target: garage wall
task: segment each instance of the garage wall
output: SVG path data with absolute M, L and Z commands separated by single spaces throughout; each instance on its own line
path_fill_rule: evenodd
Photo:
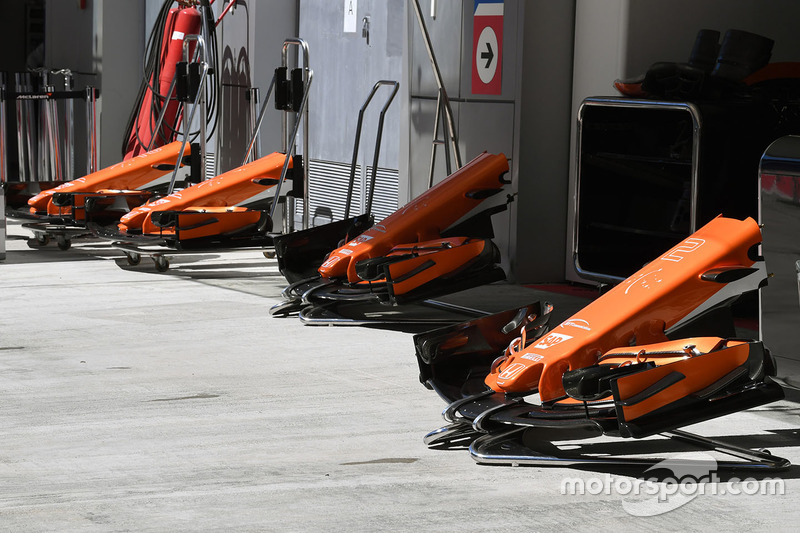
M 509 159 L 512 183 L 507 192 L 517 196 L 507 212 L 494 217 L 495 241 L 501 249 L 502 263 L 510 279 L 521 283 L 563 280 L 569 157 L 570 96 L 574 14 L 574 1 L 506 0 L 504 4 L 502 70 L 500 95 L 472 94 L 473 32 L 474 0 L 459 2 L 435 2 L 435 13 L 430 0 L 420 0 L 421 9 L 453 108 L 463 163 L 484 151 L 505 154 Z M 405 201 L 421 193 L 427 187 L 436 103 L 436 85 L 417 21 L 409 5 L 409 54 L 408 78 L 410 106 L 407 160 L 410 186 Z M 435 182 L 440 181 L 446 174 L 440 149 L 434 171 Z
M 59 0 L 48 0 L 46 4 L 46 48 L 45 65 L 50 68 L 69 68 L 75 72 L 76 89 L 90 84 L 100 89 L 100 98 L 97 105 L 99 157 L 100 168 L 120 161 L 123 132 L 138 90 L 141 73 L 141 61 L 144 45 L 144 21 L 145 7 L 143 3 L 124 0 L 87 0 L 85 9 L 81 9 L 78 2 L 66 2 Z M 76 145 L 80 157 L 85 132 L 79 130 L 76 134 Z M 85 168 L 83 161 L 76 160 L 76 169 Z
M 574 235 L 575 183 L 576 179 L 575 154 L 576 119 L 580 104 L 586 97 L 616 95 L 613 85 L 615 79 L 636 77 L 646 72 L 650 65 L 659 61 L 687 62 L 698 30 L 703 28 L 716 29 L 723 35 L 727 29 L 740 29 L 764 35 L 775 40 L 771 61 L 800 61 L 800 36 L 786 20 L 795 20 L 800 14 L 800 3 L 790 0 L 707 0 L 700 2 L 689 0 L 656 0 L 645 2 L 634 0 L 577 0 L 575 22 L 575 55 L 573 71 L 571 114 L 572 118 L 571 151 L 569 178 L 569 203 L 567 219 L 566 279 L 585 282 L 576 272 L 573 255 Z
M 375 83 L 381 80 L 402 82 L 404 1 L 360 0 L 349 2 L 338 0 L 301 0 L 299 15 L 299 36 L 308 43 L 314 78 L 309 101 L 310 135 L 310 192 L 311 224 L 343 218 L 359 111 Z M 376 193 L 373 204 L 374 216 L 379 220 L 394 211 L 398 204 L 398 180 L 403 84 L 386 113 L 378 166 Z M 381 87 L 365 113 L 359 152 L 357 156 L 355 207 L 349 215 L 360 214 L 365 207 L 366 183 L 373 160 L 379 113 L 391 92 L 390 87 Z M 352 11 L 353 28 L 345 28 L 345 6 Z

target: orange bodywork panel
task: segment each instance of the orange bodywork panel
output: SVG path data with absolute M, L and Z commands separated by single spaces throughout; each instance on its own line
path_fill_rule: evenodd
M 392 249 L 386 257 L 408 256 L 402 260 L 388 264 L 388 273 L 392 283 L 391 287 L 394 296 L 401 296 L 415 289 L 444 275 L 455 273 L 469 263 L 475 257 L 481 254 L 491 244 L 488 240 L 459 237 L 418 243 L 411 245 L 400 245 Z
M 235 207 L 240 203 L 247 200 L 265 189 L 276 184 L 280 177 L 286 156 L 282 153 L 276 152 L 252 162 L 159 199 L 140 206 L 123 216 L 120 220 L 119 228 L 121 232 L 141 229 L 142 234 L 156 234 L 163 235 L 167 229 L 157 226 L 152 219 L 152 213 L 162 211 L 191 211 L 195 213 L 206 211 L 209 221 L 215 211 L 219 220 L 225 219 L 231 228 L 221 231 L 218 226 L 214 227 L 213 233 L 223 233 L 235 228 L 237 220 L 259 218 L 261 213 L 251 211 L 245 215 L 239 215 L 246 209 Z M 205 229 L 196 231 L 194 237 L 209 235 L 210 226 Z M 255 183 L 265 178 L 276 180 L 271 184 Z M 181 238 L 190 238 L 181 230 Z M 288 169 L 292 168 L 291 158 Z
M 71 207 L 65 207 L 54 205 L 52 201 L 53 195 L 57 193 L 69 193 L 76 194 L 76 206 L 82 206 L 85 195 L 80 193 L 114 192 L 135 190 L 146 185 L 167 172 L 158 166 L 165 165 L 174 166 L 180 152 L 182 142 L 174 142 L 169 144 L 66 183 L 54 188 L 42 192 L 28 200 L 31 214 L 44 213 L 65 216 L 71 214 Z M 190 155 L 191 151 L 190 147 L 187 143 L 184 155 Z
M 483 153 L 436 185 L 353 240 L 333 251 L 318 270 L 323 279 L 346 278 L 351 284 L 359 281 L 355 264 L 362 260 L 383 256 L 400 243 L 419 243 L 440 238 L 442 232 L 479 204 L 489 192 L 498 190 L 503 184 L 501 178 L 509 169 L 506 155 Z
M 628 363 L 652 361 L 658 364 L 655 368 L 616 378 L 615 399 L 622 415 L 621 420 L 630 421 L 691 395 L 702 395 L 703 390 L 736 374 L 737 369 L 742 369 L 741 374 L 745 373 L 743 367 L 747 361 L 750 351 L 750 344 L 744 341 L 726 340 L 716 337 L 686 339 L 653 345 L 638 347 L 639 352 L 632 353 L 630 348 L 611 351 L 603 357 L 602 364 L 624 365 Z
M 757 223 L 749 218 L 743 221 L 718 217 L 692 235 L 650 263 L 529 346 L 508 354 L 506 360 L 496 366 L 484 381 L 497 392 L 527 393 L 538 391 L 542 401 L 553 401 L 565 395 L 562 379 L 564 372 L 596 364 L 601 355 L 617 347 L 654 343 L 668 340 L 663 332 L 701 309 L 726 285 L 726 280 L 737 279 L 737 273 L 748 274 L 755 261 L 750 256 L 750 249 L 760 243 L 761 237 Z
M 175 224 L 180 228 L 179 237 L 184 240 L 206 237 L 210 234 L 217 235 L 223 235 L 231 233 L 250 225 L 257 224 L 261 218 L 261 212 L 251 210 L 241 207 L 223 207 L 217 208 L 189 207 L 184 210 L 176 213 Z M 175 226 L 161 226 L 159 228 L 161 236 L 166 237 L 176 235 Z

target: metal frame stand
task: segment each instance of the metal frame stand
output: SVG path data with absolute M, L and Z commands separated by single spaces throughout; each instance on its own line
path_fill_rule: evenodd
M 441 145 L 445 147 L 446 166 L 448 176 L 453 171 L 461 168 L 462 162 L 450 103 L 441 73 L 436 58 L 418 0 L 413 0 L 412 4 L 423 38 L 424 43 L 431 63 L 436 83 L 438 88 L 437 105 L 431 153 L 431 161 L 429 171 L 428 189 L 433 186 L 433 176 L 436 154 L 436 147 Z M 443 114 L 446 127 L 443 139 L 438 139 L 439 121 Z M 452 155 L 455 160 L 455 170 L 451 164 L 451 153 L 447 148 L 448 140 L 452 148 Z
M 424 439 L 425 443 L 430 446 L 464 446 L 468 443 L 471 457 L 479 464 L 518 466 L 571 467 L 580 466 L 622 466 L 651 467 L 666 459 L 663 457 L 641 457 L 595 456 L 573 451 L 557 454 L 552 451 L 553 446 L 546 452 L 533 449 L 522 442 L 522 434 L 531 427 L 515 427 L 506 431 L 495 433 L 483 433 L 476 431 L 471 423 L 459 421 L 429 433 Z M 660 433 L 665 437 L 694 445 L 701 449 L 714 451 L 740 459 L 717 461 L 716 468 L 726 470 L 734 469 L 762 471 L 778 471 L 787 469 L 792 465 L 787 459 L 773 455 L 768 450 L 753 450 L 725 443 L 719 440 L 705 437 L 681 430 L 674 430 Z M 697 464 L 697 460 L 687 459 L 675 460 L 671 465 L 680 463 L 689 466 Z

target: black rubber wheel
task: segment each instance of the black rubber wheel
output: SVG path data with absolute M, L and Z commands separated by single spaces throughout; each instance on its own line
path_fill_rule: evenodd
M 49 235 L 42 233 L 36 233 L 35 235 L 35 239 L 38 245 L 44 246 L 46 245 L 50 242 L 50 238 Z
M 139 264 L 141 260 L 141 256 L 139 254 L 135 253 L 126 253 L 126 257 L 128 265 L 134 266 Z
M 166 272 L 169 268 L 169 261 L 164 256 L 158 256 L 153 258 L 156 270 L 159 272 Z
M 64 238 L 60 238 L 58 239 L 57 240 L 57 245 L 60 250 L 64 251 L 68 250 L 71 246 L 71 240 Z

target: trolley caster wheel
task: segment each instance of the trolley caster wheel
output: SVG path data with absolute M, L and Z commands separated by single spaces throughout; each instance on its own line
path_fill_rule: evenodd
M 153 258 L 154 263 L 155 267 L 158 272 L 166 272 L 169 268 L 169 261 L 164 256 L 158 256 Z
M 138 265 L 140 263 L 141 259 L 140 255 L 136 253 L 126 253 L 126 255 L 127 263 L 132 266 Z
M 263 251 L 263 254 L 265 258 L 270 259 L 275 259 L 276 257 L 276 252 L 274 251 Z
M 50 239 L 49 235 L 42 233 L 36 233 L 35 236 L 35 240 L 38 245 L 43 246 L 47 245 L 50 241 Z
M 57 241 L 57 245 L 60 250 L 64 251 L 68 250 L 71 246 L 71 240 L 64 238 L 58 238 Z

